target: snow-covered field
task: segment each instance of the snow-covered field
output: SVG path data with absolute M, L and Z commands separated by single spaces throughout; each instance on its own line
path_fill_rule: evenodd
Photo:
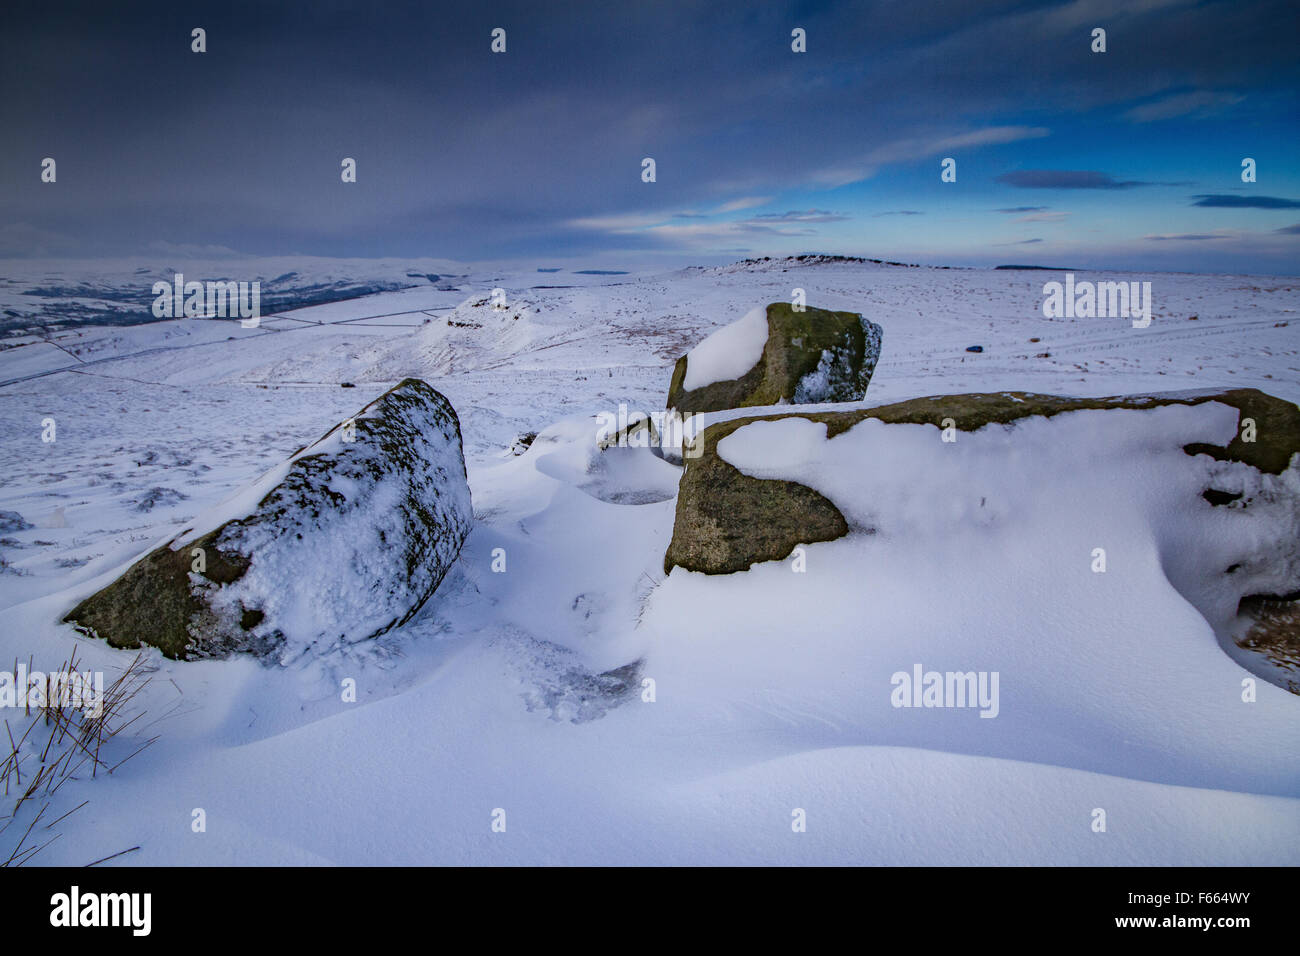
M 1210 625 L 1166 578 L 1146 516 L 1160 511 L 1163 489 L 1092 446 L 1097 433 L 1081 426 L 1061 458 L 1006 461 L 986 442 L 947 488 L 923 452 L 898 445 L 881 461 L 832 462 L 799 480 L 828 486 L 869 477 L 905 518 L 908 534 L 809 545 L 806 574 L 777 561 L 725 577 L 662 569 L 673 522 L 678 470 L 640 448 L 597 452 L 596 414 L 663 409 L 673 360 L 720 327 L 801 287 L 814 307 L 861 312 L 885 330 L 866 406 L 940 393 L 1011 390 L 1089 396 L 1248 386 L 1300 402 L 1300 282 L 1283 278 L 1160 274 L 1077 278 L 1151 281 L 1154 320 L 1142 330 L 1125 318 L 1044 319 L 1042 288 L 1056 273 L 771 262 L 659 274 L 476 273 L 290 312 L 254 328 L 194 318 L 127 327 L 84 325 L 8 342 L 0 357 L 0 511 L 18 512 L 33 527 L 0 536 L 0 657 L 54 669 L 76 648 L 83 665 L 115 673 L 133 659 L 58 622 L 75 603 L 111 581 L 125 565 L 409 375 L 426 380 L 450 399 L 460 416 L 476 522 L 456 565 L 415 619 L 369 643 L 280 669 L 245 659 L 180 663 L 151 655 L 152 680 L 135 704 L 148 713 L 112 745 L 125 757 L 150 736 L 158 741 L 111 773 L 62 786 L 45 819 L 74 810 L 34 862 L 80 865 L 138 845 L 119 864 L 475 863 L 1300 864 L 1300 698 L 1261 680 L 1255 703 L 1241 702 L 1242 669 L 1220 649 Z M 914 667 L 1000 673 L 999 714 L 891 706 L 891 674 Z M 737 431 L 726 453 L 743 470 L 782 472 L 779 450 L 820 439 L 794 431 L 763 442 Z M 1105 576 L 1064 571 L 1063 542 L 1076 530 L 1105 539 L 1116 566 Z M 960 505 L 978 487 L 1033 506 L 991 531 Z M 620 693 L 601 674 L 640 661 L 634 682 Z M 391 262 L 358 286 L 408 272 Z M 1186 428 L 1176 414 L 1141 428 Z M 72 273 L 47 277 L 50 287 L 76 286 Z M 356 703 L 339 693 L 345 679 L 356 680 Z M 492 308 L 491 289 L 504 288 L 507 308 Z

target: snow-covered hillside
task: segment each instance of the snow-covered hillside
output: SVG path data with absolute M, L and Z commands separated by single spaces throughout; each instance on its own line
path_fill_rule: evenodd
M 1244 386 L 1300 402 L 1300 283 L 1286 279 L 1161 274 L 1099 277 L 1152 282 L 1153 322 L 1135 329 L 1127 318 L 1046 319 L 1041 309 L 1048 272 L 907 268 L 880 263 L 772 261 L 632 276 L 457 270 L 456 292 L 434 282 L 285 313 L 252 330 L 233 322 L 185 319 L 13 339 L 0 354 L 0 506 L 33 526 L 0 535 L 0 658 L 56 668 L 75 646 L 83 666 L 117 673 L 134 655 L 80 636 L 60 619 L 138 558 L 407 376 L 422 378 L 450 399 L 459 417 L 476 521 L 456 563 L 423 609 L 368 654 L 339 651 L 274 668 L 246 658 L 181 663 L 150 654 L 151 682 L 134 703 L 148 713 L 112 745 L 123 759 L 153 735 L 159 739 L 112 774 L 67 783 L 52 801 L 51 819 L 87 800 L 34 862 L 80 864 L 139 845 L 118 863 L 547 863 L 1300 864 L 1300 698 L 1261 680 L 1254 703 L 1241 701 L 1243 669 L 1219 648 L 1212 626 L 1167 578 L 1143 515 L 1160 513 L 1167 489 L 1136 464 L 1097 452 L 1106 436 L 1081 418 L 1059 459 L 973 442 L 969 469 L 937 470 L 902 437 L 874 459 L 823 462 L 808 480 L 835 496 L 870 473 L 911 533 L 871 543 L 857 536 L 807 546 L 804 574 L 777 560 L 728 576 L 664 569 L 680 470 L 643 448 L 599 449 L 595 415 L 663 409 L 674 361 L 717 329 L 800 288 L 812 307 L 859 312 L 884 328 L 881 356 L 860 408 L 942 393 L 1014 390 L 1087 397 Z M 999 711 L 895 708 L 891 675 L 914 668 L 1000 673 Z M 726 452 L 739 467 L 794 477 L 810 436 L 783 433 L 773 445 L 741 429 Z M 1114 563 L 1106 575 L 1064 573 L 1063 534 L 1104 536 Z M 992 533 L 961 510 L 982 482 L 996 498 L 1031 503 Z M 1171 413 L 1128 434 L 1204 429 Z M 793 811 L 806 811 L 807 832 L 792 831 Z M 205 810 L 206 832 L 191 829 L 195 808 Z
M 262 315 L 409 288 L 430 288 L 454 293 L 467 277 L 463 265 L 445 259 L 389 260 L 325 259 L 308 257 L 248 258 L 196 258 L 175 255 L 172 261 L 105 260 L 81 262 L 11 260 L 0 281 L 0 343 L 9 344 L 34 335 L 76 343 L 76 329 L 99 325 L 127 326 L 154 321 L 155 281 L 174 282 L 177 275 L 199 281 L 233 280 L 260 284 Z

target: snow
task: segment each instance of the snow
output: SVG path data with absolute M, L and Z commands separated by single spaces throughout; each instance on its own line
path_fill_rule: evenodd
M 766 306 L 759 306 L 748 312 L 740 319 L 711 334 L 688 353 L 683 388 L 690 391 L 718 382 L 740 378 L 757 364 L 761 358 L 768 336 Z
M 265 618 L 254 633 L 282 635 L 281 663 L 309 653 L 319 658 L 342 643 L 353 644 L 380 633 L 416 609 L 453 562 L 472 521 L 472 510 L 455 424 L 430 402 L 407 408 L 371 408 L 355 417 L 356 439 L 346 443 L 339 427 L 294 456 L 294 465 L 306 459 L 327 462 L 325 475 L 293 471 L 294 487 L 278 486 L 248 516 L 225 528 L 216 543 L 222 551 L 236 551 L 252 557 L 247 574 L 215 591 L 211 601 L 236 622 L 243 608 L 263 610 Z M 435 528 L 415 527 L 405 514 L 412 500 L 432 518 Z M 414 572 L 407 565 L 407 553 L 418 548 L 423 559 Z M 368 419 L 384 430 L 371 439 L 362 430 Z M 379 446 L 403 438 L 399 457 Z M 325 500 L 322 486 L 343 496 L 338 503 Z
M 902 721 L 950 720 L 945 748 L 1056 763 L 1146 780 L 1157 765 L 1183 784 L 1231 790 L 1247 778 L 1258 792 L 1293 792 L 1300 775 L 1300 755 L 1287 742 L 1297 731 L 1296 697 L 1261 680 L 1257 704 L 1240 701 L 1240 669 L 1220 648 L 1212 629 L 1176 585 L 1194 594 L 1247 554 L 1266 554 L 1266 567 L 1300 571 L 1293 524 L 1265 506 L 1239 511 L 1213 509 L 1198 494 L 1225 464 L 1180 451 L 1190 442 L 1227 443 L 1236 428 L 1237 410 L 1210 403 L 1139 410 L 1080 411 L 961 433 L 955 443 L 944 443 L 934 425 L 889 425 L 870 419 L 827 441 L 824 425 L 797 419 L 744 425 L 717 444 L 720 455 L 748 475 L 800 481 L 826 495 L 862 533 L 809 549 L 806 579 L 783 565 L 755 569 L 728 607 L 758 628 L 784 604 L 799 603 L 802 635 L 845 635 L 836 643 L 817 638 L 816 668 L 851 668 L 882 699 L 890 674 L 918 662 L 944 670 L 1000 672 L 1003 704 L 994 732 L 960 715 L 886 713 L 881 699 L 858 704 L 909 738 Z M 1085 728 L 1096 749 L 1064 760 L 1062 730 Z M 853 705 L 827 686 L 820 705 L 841 715 Z M 1194 565 L 1171 577 L 1162 557 L 1172 551 Z M 772 663 L 763 661 L 761 673 L 740 673 L 736 679 L 765 683 Z M 1092 572 L 1093 548 L 1106 550 L 1107 572 Z M 1259 582 L 1242 581 L 1246 594 L 1264 590 Z M 1151 720 L 1153 714 L 1180 715 L 1173 723 Z M 1298 465 L 1278 481 L 1295 482 Z
M 1213 625 L 1223 597 L 1197 589 L 1237 551 L 1282 542 L 1285 520 L 1179 507 L 1204 479 L 1253 481 L 1230 466 L 1175 450 L 1191 435 L 1222 441 L 1236 414 L 1223 406 L 1075 414 L 940 441 L 936 427 L 861 425 L 828 441 L 816 425 L 744 426 L 723 443 L 725 455 L 755 473 L 800 476 L 877 532 L 807 546 L 805 574 L 777 561 L 726 577 L 661 570 L 676 507 L 674 469 L 643 448 L 596 449 L 599 413 L 662 410 L 673 362 L 749 302 L 787 300 L 797 284 L 813 306 L 878 315 L 889 339 L 864 406 L 941 393 L 1010 390 L 1091 396 L 1250 386 L 1300 400 L 1295 282 L 1231 276 L 1140 276 L 1157 292 L 1152 325 L 1041 316 L 1042 274 L 833 263 L 798 266 L 797 281 L 776 261 L 760 266 L 598 278 L 502 271 L 470 273 L 456 294 L 416 288 L 301 310 L 293 331 L 240 331 L 193 320 L 66 332 L 98 365 L 21 381 L 0 389 L 0 506 L 36 525 L 0 540 L 0 657 L 56 667 L 75 646 L 84 666 L 115 674 L 134 655 L 79 636 L 59 617 L 134 561 L 413 372 L 449 397 L 460 416 L 476 522 L 456 563 L 420 614 L 383 636 L 384 653 L 341 652 L 269 668 L 249 659 L 176 663 L 151 654 L 145 717 L 112 744 L 119 760 L 156 733 L 160 740 L 111 775 L 67 783 L 47 819 L 90 801 L 56 828 L 63 835 L 33 862 L 78 865 L 140 845 L 111 864 L 871 864 L 1294 865 L 1300 862 L 1300 699 L 1260 680 L 1255 703 L 1241 701 L 1242 668 L 1217 645 Z M 889 676 L 919 663 L 927 668 L 1000 672 L 1000 711 L 893 708 Z M 630 694 L 596 693 L 597 675 L 640 661 Z M 0 382 L 26 377 L 29 367 L 20 347 L 0 352 Z M 154 486 L 184 493 L 142 514 L 132 504 Z M 1108 573 L 1089 571 L 1092 547 L 1107 547 Z M 40 442 L 43 417 L 57 418 L 58 441 Z M 473 304 L 505 288 L 508 310 Z M 807 811 L 808 832 L 791 833 L 793 809 Z M 1093 809 L 1107 810 L 1108 832 L 1091 832 Z M 193 808 L 206 809 L 207 832 L 190 830 Z M 507 832 L 491 832 L 493 809 L 507 810 Z M 356 680 L 357 703 L 342 700 L 343 679 Z M 529 432 L 537 436 L 521 455 L 506 451 Z
M 823 351 L 816 367 L 801 377 L 796 387 L 794 398 L 794 404 L 815 404 L 829 400 L 832 384 L 832 375 L 836 364 L 843 361 L 845 356 L 839 353 L 847 350 L 828 349 Z

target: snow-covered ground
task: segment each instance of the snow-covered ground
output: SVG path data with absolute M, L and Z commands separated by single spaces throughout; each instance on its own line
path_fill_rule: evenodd
M 454 292 L 433 282 L 287 313 L 254 329 L 194 318 L 126 327 L 78 326 L 0 350 L 0 511 L 18 511 L 33 527 L 0 537 L 0 658 L 56 668 L 75 646 L 84 665 L 116 673 L 135 655 L 79 636 L 59 619 L 131 561 L 407 376 L 421 377 L 450 398 L 460 417 L 477 522 L 455 567 L 415 619 L 368 644 L 280 669 L 243 659 L 174 663 L 154 654 L 140 722 L 112 745 L 125 757 L 151 735 L 159 740 L 113 773 L 61 787 L 46 820 L 86 802 L 34 862 L 81 864 L 139 845 L 118 863 L 566 863 L 1297 864 L 1300 852 L 1300 698 L 1261 681 L 1255 703 L 1241 702 L 1242 669 L 1220 650 L 1211 627 L 1165 578 L 1144 516 L 1159 510 L 1162 489 L 1088 447 L 1098 436 L 1084 427 L 1060 461 L 1022 461 L 1005 476 L 1033 506 L 990 536 L 959 509 L 975 482 L 1001 493 L 998 449 L 986 446 L 945 498 L 923 453 L 900 446 L 875 474 L 910 533 L 809 545 L 806 574 L 778 561 L 727 577 L 661 570 L 673 523 L 678 470 L 641 448 L 597 452 L 596 414 L 663 409 L 673 360 L 722 326 L 801 287 L 814 307 L 861 312 L 885 330 L 866 406 L 940 393 L 1015 390 L 1087 396 L 1249 385 L 1300 402 L 1300 283 L 1281 277 L 1078 274 L 1078 278 L 1151 281 L 1154 321 L 1142 330 L 1125 318 L 1044 319 L 1042 285 L 1057 273 L 772 262 L 660 274 L 472 273 L 460 268 Z M 913 668 L 1000 672 L 1000 713 L 892 707 L 890 675 Z M 1105 576 L 1063 572 L 1062 537 L 1080 529 L 1105 538 L 1129 563 Z M 780 454 L 818 437 L 786 434 L 767 451 L 742 428 L 724 451 L 743 469 L 781 469 Z M 830 463 L 802 479 L 831 489 L 863 464 Z M 640 661 L 627 689 L 601 674 Z M 71 272 L 47 277 L 51 289 L 80 281 Z M 356 680 L 357 703 L 342 700 L 346 678 Z M 1191 427 L 1174 415 L 1147 428 Z M 506 289 L 506 308 L 493 308 L 491 289 Z M 1094 832 L 1095 809 L 1105 809 L 1107 832 Z

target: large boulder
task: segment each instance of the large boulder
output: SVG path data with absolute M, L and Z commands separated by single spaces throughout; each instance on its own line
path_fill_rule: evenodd
M 944 554 L 950 548 L 1023 562 L 1028 555 L 1061 573 L 1060 587 L 1078 592 L 1079 575 L 1105 571 L 1107 544 L 1123 575 L 1157 574 L 1156 588 L 1172 586 L 1208 623 L 1223 650 L 1247 671 L 1300 695 L 1300 407 L 1251 388 L 1126 397 L 1078 398 L 1020 393 L 968 394 L 922 398 L 870 409 L 738 417 L 708 425 L 697 440 L 699 457 L 686 461 L 680 484 L 673 533 L 663 564 L 716 575 L 748 570 L 754 563 L 784 559 L 801 546 L 861 534 L 859 545 L 885 560 Z M 802 571 L 812 556 L 791 568 Z
M 686 460 L 680 483 L 673 533 L 664 561 L 665 573 L 676 567 L 713 574 L 743 571 L 758 562 L 784 559 L 799 545 L 832 540 L 850 533 L 850 523 L 841 508 L 824 494 L 794 480 L 747 475 L 720 454 L 718 444 L 750 424 L 798 419 L 824 424 L 827 441 L 870 419 L 887 424 L 932 425 L 938 442 L 944 428 L 970 433 L 994 424 L 1010 426 L 1023 419 L 1093 409 L 1152 409 L 1169 405 L 1223 404 L 1237 410 L 1241 423 L 1249 419 L 1253 427 L 1221 445 L 1208 442 L 1189 442 L 1184 449 L 1189 455 L 1204 454 L 1220 461 L 1243 463 L 1262 475 L 1279 476 L 1290 469 L 1293 454 L 1300 450 L 1300 408 L 1252 388 L 1227 391 L 1101 398 L 1078 398 L 1015 392 L 962 394 L 921 398 L 874 408 L 831 412 L 797 412 L 735 418 L 709 425 L 696 439 L 695 456 Z M 1249 505 L 1237 491 L 1207 486 L 1202 492 L 1206 503 L 1243 508 Z M 1270 593 L 1287 593 L 1286 572 L 1282 572 Z M 853 494 L 869 499 L 871 488 L 856 486 Z
M 755 309 L 736 322 L 719 329 L 678 360 L 671 378 L 667 406 L 684 414 L 787 403 L 804 404 L 859 401 L 864 396 L 880 354 L 882 328 L 856 313 L 831 311 L 809 307 L 797 312 L 790 303 L 774 303 Z
M 448 400 L 425 382 L 408 378 L 344 422 L 132 565 L 121 577 L 74 608 L 65 619 L 118 647 L 156 646 L 171 658 L 194 659 L 244 652 L 285 662 L 299 655 L 372 638 L 409 619 L 434 592 L 458 554 L 473 521 L 458 419 Z

